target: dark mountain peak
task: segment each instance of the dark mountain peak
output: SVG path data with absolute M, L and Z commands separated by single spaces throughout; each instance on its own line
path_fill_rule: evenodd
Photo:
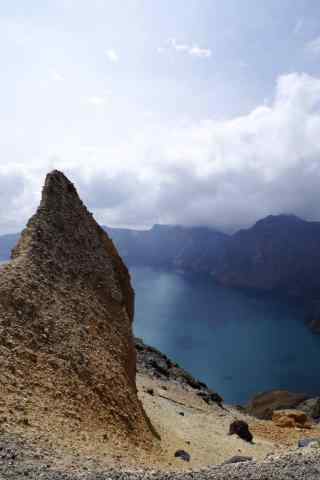
M 208 235 L 212 234 L 216 234 L 224 236 L 228 236 L 227 234 L 215 228 L 208 226 L 200 225 L 192 226 L 178 225 L 158 224 L 154 224 L 151 229 L 151 231 L 158 232 L 178 232 L 176 231 L 191 233 L 207 233 Z
M 293 214 L 279 214 L 277 215 L 269 215 L 259 220 L 254 224 L 253 228 L 257 228 L 268 226 L 291 225 L 305 223 L 305 221 Z

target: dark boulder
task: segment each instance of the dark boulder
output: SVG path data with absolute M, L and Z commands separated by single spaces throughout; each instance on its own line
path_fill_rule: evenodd
M 237 434 L 241 439 L 242 439 L 248 442 L 252 442 L 253 438 L 253 434 L 249 431 L 249 427 L 248 425 L 245 421 L 239 420 L 234 420 L 230 425 L 229 431 L 229 435 Z
M 191 458 L 190 454 L 184 450 L 177 450 L 174 455 L 176 458 L 180 458 L 182 460 L 189 462 Z
M 221 396 L 218 394 L 209 389 L 205 390 L 201 390 L 196 394 L 200 397 L 208 404 L 212 404 L 215 403 L 219 405 L 221 405 L 223 400 Z

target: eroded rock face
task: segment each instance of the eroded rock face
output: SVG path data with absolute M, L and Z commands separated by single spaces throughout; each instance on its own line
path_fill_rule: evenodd
M 278 410 L 273 412 L 272 421 L 278 426 L 287 428 L 304 427 L 310 427 L 307 415 L 302 411 L 294 409 L 290 410 Z
M 290 392 L 283 390 L 274 390 L 262 393 L 261 393 L 252 398 L 249 404 L 247 405 L 246 410 L 249 414 L 261 419 L 271 419 L 274 411 L 278 410 L 287 409 L 294 409 L 300 404 L 308 398 L 305 394 Z
M 6 426 L 20 425 L 26 422 L 33 428 L 62 430 L 97 431 L 132 439 L 135 443 L 152 442 L 152 428 L 137 397 L 135 381 L 136 360 L 132 332 L 134 293 L 131 286 L 129 274 L 110 239 L 98 225 L 82 203 L 72 183 L 60 172 L 54 171 L 47 176 L 39 208 L 29 222 L 12 254 L 12 261 L 0 271 L 0 412 L 5 412 L 6 416 L 1 422 Z

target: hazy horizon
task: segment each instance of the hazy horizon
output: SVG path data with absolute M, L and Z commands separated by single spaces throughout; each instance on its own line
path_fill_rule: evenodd
M 156 223 L 144 228 L 122 225 L 111 225 L 101 224 L 102 227 L 106 228 L 123 230 L 142 231 L 149 231 L 155 227 L 159 226 L 162 227 L 166 227 L 191 228 L 189 229 L 202 228 L 207 229 L 223 233 L 227 235 L 231 235 L 243 229 L 249 229 L 255 225 L 256 223 L 269 217 L 295 217 L 306 222 L 310 222 L 310 220 L 307 220 L 290 213 L 281 213 L 276 215 L 270 214 L 258 219 L 251 224 L 241 227 L 231 226 L 228 228 L 220 228 L 219 226 L 211 225 L 192 225 L 170 224 L 162 224 Z M 27 221 L 26 222 L 19 231 L 11 231 L 6 233 L 0 232 L 0 236 L 20 234 L 23 229 L 25 228 Z

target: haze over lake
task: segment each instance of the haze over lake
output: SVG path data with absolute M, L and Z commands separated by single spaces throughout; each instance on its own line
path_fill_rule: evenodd
M 150 268 L 136 267 L 131 269 L 132 279 L 136 294 L 135 327 L 135 334 L 159 349 L 223 396 L 226 402 L 243 404 L 259 392 L 271 389 L 285 389 L 312 394 L 320 394 L 320 377 L 314 374 L 320 353 L 320 337 L 312 333 L 304 323 L 304 310 L 302 305 L 270 295 L 227 288 L 215 285 L 211 277 L 204 275 L 189 275 L 157 270 Z

